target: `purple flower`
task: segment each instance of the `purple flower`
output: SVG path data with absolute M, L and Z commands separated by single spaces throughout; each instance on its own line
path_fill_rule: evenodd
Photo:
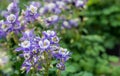
M 37 6 L 31 5 L 30 6 L 28 9 L 29 10 L 31 15 L 32 15 L 36 14 L 38 9 Z
M 21 41 L 28 40 L 33 40 L 35 38 L 34 29 L 32 30 L 27 30 L 21 34 L 23 34 L 23 35 L 20 39 Z
M 23 57 L 24 55 L 25 60 L 26 60 L 30 59 L 30 55 L 31 56 L 29 52 L 24 52 Z
M 0 30 L 2 35 L 3 33 L 5 38 L 7 36 L 5 35 L 11 34 L 9 33 L 14 32 L 16 34 L 20 33 L 23 29 L 24 28 L 20 25 L 19 21 L 18 21 L 16 16 L 12 14 L 11 14 L 7 16 L 7 20 L 6 21 L 2 21 L 0 24 Z
M 45 22 L 47 26 L 52 25 L 58 22 L 59 18 L 57 15 L 53 15 L 53 16 L 46 18 Z
M 6 19 L 4 22 L 3 20 L 1 24 L 0 22 L 0 28 L 1 36 L 3 33 L 5 38 L 8 34 L 12 34 L 10 33 L 12 32 L 17 35 L 19 33 L 23 30 L 24 30 L 24 26 L 21 26 L 21 24 L 19 20 L 18 21 L 19 15 L 19 10 L 18 5 L 16 1 L 14 1 L 8 5 L 6 13 L 4 15 Z
M 44 37 L 47 38 L 48 38 L 52 37 L 56 35 L 56 32 L 55 31 L 47 30 L 48 31 L 44 31 L 42 32 Z
M 61 60 L 63 57 L 64 61 L 67 61 L 70 57 L 69 58 L 70 53 L 67 49 L 61 48 L 60 48 L 58 52 L 61 57 L 60 56 Z
M 51 36 L 51 42 L 54 43 L 59 43 L 59 38 L 57 36 L 53 36 L 52 38 Z
M 18 45 L 21 46 L 15 50 L 17 51 L 21 51 L 24 53 L 20 56 L 24 57 L 24 59 L 25 59 L 23 64 L 22 67 L 27 73 L 31 70 L 32 67 L 32 70 L 34 66 L 34 69 L 39 70 L 43 68 L 43 67 L 46 68 L 43 66 L 42 65 L 46 64 L 47 60 L 46 62 L 46 57 L 45 53 L 49 54 L 48 55 L 48 61 L 50 57 L 50 59 L 53 59 L 54 58 L 60 61 L 61 62 L 57 64 L 56 67 L 61 70 L 64 70 L 65 68 L 65 67 L 64 63 L 70 58 L 70 54 L 67 50 L 67 49 L 62 48 L 59 46 L 59 42 L 60 40 L 57 35 L 55 31 L 47 30 L 49 31 L 43 31 L 42 33 L 42 37 L 40 37 L 36 36 L 33 32 L 33 30 L 31 31 L 25 31 L 27 32 L 23 33 L 23 37 L 19 40 L 22 42 Z
M 41 8 L 41 6 L 40 2 L 38 2 L 32 1 L 30 4 L 35 6 L 39 8 L 40 6 Z
M 48 12 L 48 8 L 46 7 L 41 7 L 39 10 L 40 15 L 43 15 Z
M 30 41 L 24 40 L 26 41 L 24 41 L 21 43 L 21 47 L 25 48 L 29 48 L 31 44 Z
M 16 1 L 15 1 L 11 3 L 10 3 L 7 8 L 8 12 L 11 13 L 15 14 L 19 14 L 19 10 L 18 5 Z
M 75 2 L 75 6 L 78 7 L 84 7 L 85 3 L 85 0 L 76 0 Z
M 27 23 L 35 21 L 39 16 L 38 9 L 39 7 L 36 5 L 31 4 L 28 8 L 27 6 L 27 10 L 25 12 L 25 18 L 26 22 L 29 22 Z
M 7 36 L 6 35 L 6 31 L 8 30 L 9 26 L 5 24 L 3 20 L 1 20 L 0 23 L 0 38 L 3 37 Z
M 20 21 L 18 19 L 18 15 L 16 14 L 8 14 L 7 16 L 6 14 L 6 19 L 5 24 L 6 22 L 7 26 L 9 26 L 8 32 L 11 33 L 9 32 L 13 32 L 17 34 L 21 32 L 24 28 L 24 26 L 21 26 Z
M 34 32 L 33 34 L 33 29 L 32 31 L 28 30 L 26 30 L 24 34 L 23 32 L 23 35 L 20 39 L 21 43 L 19 45 L 20 47 L 15 50 L 18 51 L 28 51 L 33 50 L 33 46 L 32 48 L 33 44 L 33 41 L 35 37 Z
M 49 49 L 50 43 L 51 42 L 47 39 L 42 39 L 44 40 L 40 40 L 39 43 L 38 43 L 41 49 L 46 50 L 48 47 Z
M 61 62 L 57 64 L 56 67 L 60 70 L 65 70 L 65 66 L 64 63 Z
M 73 19 L 69 20 L 70 25 L 76 27 L 78 26 L 78 21 L 81 21 L 78 19 Z
M 55 54 L 53 54 L 55 58 L 56 58 L 62 61 L 62 62 L 66 62 L 70 57 L 71 53 L 68 51 L 66 51 L 68 50 L 60 47 L 57 52 L 52 52 Z
M 7 32 L 7 30 L 11 27 L 9 26 L 8 25 L 8 24 L 2 20 L 0 22 L 0 30 L 6 32 Z
M 72 0 L 62 0 L 67 3 L 72 3 L 74 1 Z
M 17 51 L 28 51 L 32 50 L 32 43 L 30 41 L 26 40 L 25 39 L 22 43 L 21 41 L 21 44 L 19 44 L 20 47 L 15 50 Z
M 27 73 L 31 70 L 32 66 L 33 65 L 29 62 L 31 61 L 24 61 L 24 64 L 23 62 L 21 70 L 26 70 Z
M 44 25 L 45 23 L 46 27 L 50 27 L 50 25 L 55 25 L 54 28 L 55 29 L 60 29 L 58 28 L 62 29 L 65 28 L 69 29 L 73 27 L 77 27 L 78 25 L 78 21 L 77 19 L 73 19 L 65 16 L 66 15 L 62 15 L 65 13 L 63 12 L 68 12 L 64 14 L 67 14 L 75 13 L 75 11 L 70 9 L 72 9 L 72 6 L 74 6 L 78 7 L 74 9 L 78 10 L 79 7 L 84 7 L 87 1 L 88 0 L 51 0 L 47 1 L 49 0 L 44 0 L 43 2 L 43 6 L 42 4 L 39 10 L 40 17 L 41 16 L 43 17 Z M 59 24 L 61 24 L 62 22 L 62 26 L 59 26 Z M 71 15 L 70 17 L 72 17 Z
M 12 14 L 11 14 L 7 16 L 7 22 L 10 23 L 14 23 L 15 22 L 17 18 L 16 15 Z
M 56 4 L 58 8 L 63 9 L 67 6 L 66 5 L 65 2 L 61 1 L 56 1 Z
M 66 28 L 70 29 L 71 27 L 70 23 L 68 22 L 70 21 L 63 21 L 62 27 L 63 26 L 65 28 Z
M 50 46 L 50 50 L 51 50 L 53 55 L 57 53 L 59 51 L 55 51 L 58 50 L 60 47 L 57 45 L 52 45 Z
M 46 4 L 46 6 L 51 13 L 52 10 L 53 12 L 56 7 L 57 7 L 55 3 L 51 2 L 51 3 Z
M 58 14 L 59 14 L 63 11 L 59 8 L 55 8 L 53 11 L 53 13 Z

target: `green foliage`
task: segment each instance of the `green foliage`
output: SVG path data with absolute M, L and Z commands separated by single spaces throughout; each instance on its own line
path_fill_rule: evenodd
M 119 44 L 120 40 L 120 17 L 119 19 L 120 13 L 120 5 L 118 4 L 119 0 L 89 0 L 87 9 L 81 12 L 81 15 L 85 17 L 83 24 L 80 25 L 79 28 L 66 31 L 64 32 L 66 33 L 62 33 L 63 35 L 62 39 L 64 39 L 64 41 L 62 43 L 64 47 L 68 47 L 73 53 L 71 60 L 71 61 L 68 62 L 72 65 L 71 66 L 67 65 L 68 68 L 66 68 L 65 76 L 103 76 L 118 76 L 120 68 L 117 68 L 120 66 L 120 65 L 117 65 L 118 67 L 115 67 L 115 65 L 112 65 L 113 62 L 118 64 L 119 58 L 115 56 L 111 56 L 107 54 L 106 53 L 106 49 L 113 49 L 115 45 Z M 77 63 L 76 65 L 74 64 Z M 82 25 L 82 29 L 81 27 Z

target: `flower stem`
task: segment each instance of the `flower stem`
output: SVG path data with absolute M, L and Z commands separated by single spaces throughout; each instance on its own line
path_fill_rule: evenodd
M 61 76 L 61 71 L 59 70 L 57 70 L 56 74 L 57 72 L 57 76 Z
M 16 44 L 18 44 L 18 40 L 19 42 L 17 35 L 16 36 L 14 32 L 12 35 L 12 36 L 15 43 Z
M 48 76 L 49 73 L 50 61 L 48 58 L 48 52 L 44 52 L 44 55 L 46 62 L 44 69 L 45 67 L 45 75 L 43 76 Z
M 48 66 L 46 69 L 45 67 L 45 76 L 48 76 L 49 70 Z

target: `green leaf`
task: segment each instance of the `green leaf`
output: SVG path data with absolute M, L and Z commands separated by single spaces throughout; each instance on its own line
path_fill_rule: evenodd
M 119 62 L 119 58 L 115 56 L 109 56 L 109 60 L 112 62 L 116 62 L 115 63 Z

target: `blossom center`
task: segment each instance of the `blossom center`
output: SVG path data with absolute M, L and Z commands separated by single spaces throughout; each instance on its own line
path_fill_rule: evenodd
M 11 23 L 11 22 L 15 22 L 16 18 L 17 17 L 13 14 L 9 14 L 11 15 L 7 16 L 7 21 Z
M 50 41 L 46 39 L 43 41 L 39 41 L 39 44 L 40 48 L 44 48 L 45 49 L 49 47 L 50 43 Z
M 63 22 L 64 26 L 69 26 L 69 23 L 66 21 Z
M 1 28 L 4 30 L 8 27 L 6 24 L 2 24 Z
M 59 41 L 58 37 L 56 36 L 54 37 L 52 37 L 52 41 L 56 43 L 60 42 Z
M 30 46 L 30 41 L 26 41 L 28 40 L 24 41 L 21 43 L 21 46 L 25 48 L 31 47 Z
M 25 53 L 24 55 L 25 59 L 29 59 L 30 58 L 30 54 L 29 53 Z
M 37 12 L 37 7 L 36 7 L 32 5 L 30 5 L 29 11 L 30 9 L 31 13 L 36 14 Z

